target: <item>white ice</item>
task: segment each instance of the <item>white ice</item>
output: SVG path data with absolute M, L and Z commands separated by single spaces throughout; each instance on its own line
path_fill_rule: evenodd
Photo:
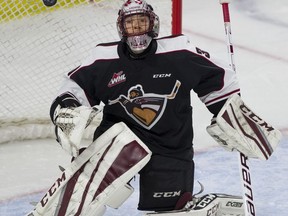
M 287 186 L 288 178 L 288 138 L 288 89 L 287 85 L 288 79 L 288 0 L 242 0 L 231 2 L 230 7 L 233 43 L 235 47 L 235 58 L 237 71 L 241 86 L 243 99 L 258 115 L 283 132 L 283 139 L 276 151 L 268 161 L 250 160 L 253 190 L 257 216 L 286 216 L 288 205 L 288 190 Z M 38 202 L 60 173 L 58 165 L 67 166 L 70 159 L 60 148 L 54 140 L 36 140 L 32 141 L 16 142 L 0 145 L 0 216 L 23 216 L 33 208 L 29 202 Z M 226 152 L 221 148 L 206 134 L 205 127 L 209 124 L 211 116 L 196 96 L 192 93 L 192 104 L 194 108 L 194 118 L 195 138 L 194 143 L 196 151 L 195 156 L 196 169 L 195 180 L 200 181 L 205 187 L 204 193 L 224 193 L 236 195 L 241 195 L 240 175 L 238 169 L 238 154 Z M 204 0 L 200 1 L 184 0 L 183 15 L 183 32 L 190 36 L 192 41 L 202 49 L 214 54 L 223 59 L 227 59 L 226 45 L 221 6 L 217 0 L 213 1 Z M 111 216 L 124 215 L 134 216 L 142 214 L 137 210 L 138 194 L 137 177 L 133 184 L 135 192 L 118 210 L 108 209 L 105 215 Z M 200 188 L 195 183 L 195 192 Z

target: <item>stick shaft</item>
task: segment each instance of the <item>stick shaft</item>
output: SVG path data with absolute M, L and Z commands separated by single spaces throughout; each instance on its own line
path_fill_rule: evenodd
M 243 153 L 239 153 L 239 169 L 241 180 L 241 184 L 243 196 L 244 206 L 245 212 L 245 216 L 254 216 L 256 215 L 252 188 L 251 179 L 250 168 L 248 159 Z M 230 17 L 229 6 L 230 0 L 219 0 L 222 7 L 224 23 L 226 38 L 227 44 L 228 56 L 230 64 L 231 69 L 233 69 L 236 73 L 236 70 L 234 58 L 234 50 L 232 40 L 232 35 Z
M 229 61 L 231 67 L 235 72 L 236 70 L 234 58 L 234 50 L 232 40 L 231 24 L 230 20 L 229 5 L 228 3 L 223 3 L 222 5 L 222 9 L 223 13 L 224 23 L 226 38 L 227 46 Z

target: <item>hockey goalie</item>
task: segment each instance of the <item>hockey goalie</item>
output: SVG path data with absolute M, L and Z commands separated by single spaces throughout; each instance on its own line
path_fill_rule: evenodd
M 66 74 L 64 82 L 51 106 L 50 115 L 55 127 L 56 137 L 61 146 L 73 158 L 71 163 L 54 183 L 29 215 L 34 216 L 99 216 L 104 215 L 106 207 L 119 208 L 134 190 L 128 182 L 139 173 L 139 194 L 138 210 L 145 211 L 147 215 L 178 216 L 176 215 L 197 216 L 244 215 L 242 198 L 223 194 L 209 194 L 199 197 L 193 194 L 194 175 L 192 111 L 190 93 L 192 89 L 214 116 L 211 125 L 207 127 L 207 131 L 221 146 L 230 151 L 239 151 L 251 158 L 267 160 L 275 150 L 281 138 L 280 132 L 257 115 L 245 104 L 240 96 L 240 89 L 235 72 L 207 52 L 191 44 L 189 38 L 184 35 L 171 36 L 157 39 L 160 23 L 159 18 L 151 6 L 143 0 L 127 0 L 119 10 L 117 24 L 120 41 L 97 45 L 90 56 L 78 67 Z M 86 146 L 82 141 L 83 134 L 93 120 L 101 112 L 103 116 L 101 122 L 95 130 L 93 142 Z M 104 104 L 103 110 L 98 104 Z
M 81 137 L 86 127 L 101 110 L 95 107 L 91 108 L 80 106 L 75 108 L 60 108 L 56 115 L 56 128 L 58 140 L 62 145 L 74 158 L 71 164 L 55 182 L 37 205 L 34 211 L 29 214 L 30 216 L 47 215 L 56 215 L 60 216 L 73 215 L 104 215 L 106 207 L 119 208 L 134 191 L 129 182 L 151 159 L 151 152 L 143 142 L 122 122 L 115 124 L 100 136 L 90 145 L 81 152 Z M 237 150 L 252 158 L 269 159 L 281 137 L 279 132 L 251 111 L 236 93 L 230 97 L 217 116 L 207 128 L 208 133 L 222 146 L 229 151 Z M 226 215 L 244 215 L 244 205 L 241 197 L 222 194 L 209 194 L 199 197 L 195 194 L 193 198 L 190 193 L 186 192 L 179 197 L 174 210 L 158 210 L 144 215 L 172 216 L 183 215 L 187 216 Z M 156 191 L 153 196 L 173 196 L 180 192 L 162 192 Z M 202 184 L 200 193 L 204 190 Z

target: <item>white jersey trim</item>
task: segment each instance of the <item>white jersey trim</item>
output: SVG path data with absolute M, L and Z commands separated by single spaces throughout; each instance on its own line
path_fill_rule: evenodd
M 70 92 L 78 99 L 81 104 L 82 105 L 90 107 L 91 106 L 88 100 L 84 91 L 77 83 L 72 80 L 67 76 L 65 76 L 63 82 L 63 83 L 60 89 L 59 90 L 57 95 L 60 95 L 65 93 Z

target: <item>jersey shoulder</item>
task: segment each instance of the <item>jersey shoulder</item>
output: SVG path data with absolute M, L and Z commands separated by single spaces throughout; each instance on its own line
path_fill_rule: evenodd
M 196 53 L 196 48 L 191 42 L 188 36 L 184 35 L 173 35 L 171 36 L 163 37 L 156 40 L 158 45 L 156 53 L 158 54 L 168 52 L 179 51 L 184 50 Z
M 89 57 L 88 57 L 83 61 L 82 62 L 81 66 L 87 66 L 92 64 L 96 61 L 103 60 L 107 60 L 118 59 L 119 57 L 117 50 L 117 49 L 119 42 L 119 41 L 115 42 L 103 43 L 97 45 L 93 48 Z

